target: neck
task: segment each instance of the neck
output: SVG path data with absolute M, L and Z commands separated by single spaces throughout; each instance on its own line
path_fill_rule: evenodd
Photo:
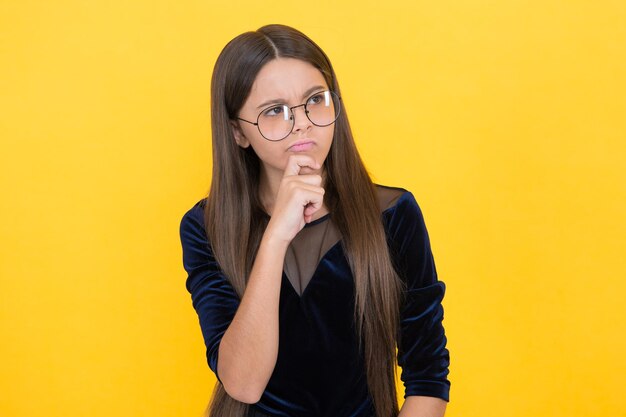
M 276 174 L 270 173 L 262 166 L 261 173 L 261 179 L 259 185 L 259 195 L 260 201 L 265 211 L 270 215 L 272 214 L 276 197 L 279 187 L 281 178 Z

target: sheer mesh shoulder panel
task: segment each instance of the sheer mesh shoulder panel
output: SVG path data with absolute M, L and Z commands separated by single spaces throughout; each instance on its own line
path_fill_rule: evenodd
M 301 296 L 304 292 L 315 272 L 319 263 L 326 253 L 341 240 L 341 235 L 329 214 L 305 225 L 289 245 L 285 258 L 284 271 L 295 291 Z M 381 212 L 393 206 L 397 200 L 405 191 L 404 189 L 376 185 L 378 200 Z
M 376 184 L 378 193 L 379 204 L 381 209 L 381 212 L 389 208 L 394 206 L 396 202 L 407 190 L 400 188 L 390 187 Z

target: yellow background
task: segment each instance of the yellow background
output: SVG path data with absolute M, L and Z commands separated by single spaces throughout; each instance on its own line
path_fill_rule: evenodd
M 626 342 L 624 327 L 626 172 L 626 4 L 622 1 L 543 0 L 515 1 L 276 2 L 138 1 L 1 1 L 0 6 L 0 235 L 0 416 L 200 416 L 215 380 L 206 363 L 200 330 L 185 283 L 178 229 L 181 215 L 208 192 L 210 173 L 209 85 L 212 68 L 220 49 L 235 35 L 268 23 L 287 23 L 307 33 L 329 54 L 337 72 L 359 149 L 375 181 L 412 190 L 424 213 L 440 278 L 446 282 L 445 324 L 451 355 L 451 397 L 447 417 L 626 416 L 623 404 Z

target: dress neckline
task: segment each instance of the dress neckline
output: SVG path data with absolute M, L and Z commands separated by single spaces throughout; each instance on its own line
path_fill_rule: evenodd
M 330 212 L 321 217 L 308 223 L 305 223 L 304 228 L 316 225 L 330 218 Z M 272 218 L 271 217 L 267 212 L 263 211 L 262 210 L 262 214 L 268 219 Z
M 305 223 L 304 228 L 309 227 L 315 225 L 324 221 L 328 219 L 329 218 L 331 213 L 329 212 L 321 217 L 308 223 Z

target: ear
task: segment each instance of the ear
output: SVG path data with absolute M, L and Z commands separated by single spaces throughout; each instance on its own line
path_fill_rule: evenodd
M 233 134 L 238 145 L 243 148 L 246 148 L 250 146 L 250 143 L 245 136 L 241 128 L 237 122 L 233 120 L 229 120 Z

